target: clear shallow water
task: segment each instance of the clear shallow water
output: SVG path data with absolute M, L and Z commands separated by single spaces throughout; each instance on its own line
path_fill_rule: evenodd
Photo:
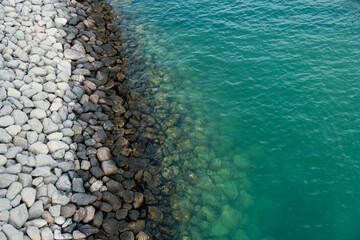
M 256 0 L 234 1 L 227 0 L 213 1 L 194 0 L 190 1 L 141 1 L 112 0 L 112 5 L 119 10 L 120 25 L 125 38 L 137 38 L 136 44 L 129 46 L 136 49 L 134 55 L 145 56 L 146 64 L 143 70 L 132 73 L 134 82 L 142 81 L 151 85 L 145 91 L 154 98 L 154 114 L 181 114 L 181 120 L 173 128 L 161 127 L 169 141 L 164 141 L 169 157 L 164 160 L 165 172 L 170 171 L 176 178 L 170 180 L 177 186 L 170 200 L 175 219 L 176 239 L 334 239 L 360 239 L 360 93 L 360 39 L 360 1 L 323 0 L 319 1 L 285 1 L 281 0 L 267 1 Z M 194 151 L 182 150 L 187 143 L 197 147 Z

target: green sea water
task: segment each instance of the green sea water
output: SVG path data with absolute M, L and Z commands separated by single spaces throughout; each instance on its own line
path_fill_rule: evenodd
M 177 231 L 174 239 L 258 240 L 263 239 L 296 240 L 304 239 L 349 240 L 360 239 L 360 16 L 360 1 L 354 0 L 268 0 L 192 0 L 188 1 L 172 0 L 112 0 L 111 3 L 118 12 L 120 30 L 133 55 L 132 64 L 136 65 L 140 58 L 144 62 L 141 69 L 135 67 L 129 80 L 136 84 L 147 84 L 143 93 L 151 97 L 155 115 L 177 116 L 180 120 L 173 124 L 161 124 L 160 130 L 166 135 L 163 178 L 176 186 L 169 197 L 170 212 L 176 220 L 172 227 Z

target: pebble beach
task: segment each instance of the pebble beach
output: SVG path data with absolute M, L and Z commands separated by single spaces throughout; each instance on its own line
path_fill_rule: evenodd
M 149 165 L 149 157 L 157 149 L 148 147 L 154 138 L 151 126 L 155 124 L 155 120 L 148 114 L 146 105 L 136 91 L 130 90 L 126 83 L 127 68 L 130 63 L 123 51 L 125 43 L 119 42 L 119 32 L 110 6 L 105 3 L 91 0 L 82 1 L 48 0 L 2 0 L 0 4 L 0 240 L 11 240 L 32 239 L 37 240 L 66 239 L 100 239 L 143 240 L 152 239 L 148 224 L 161 222 L 162 214 L 155 196 L 146 186 L 156 172 L 157 168 Z

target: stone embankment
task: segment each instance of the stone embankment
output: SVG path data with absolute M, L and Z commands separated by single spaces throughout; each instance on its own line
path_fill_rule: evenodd
M 18 240 L 23 239 L 133 239 L 144 240 L 152 238 L 146 233 L 146 219 L 150 219 L 156 224 L 162 221 L 162 212 L 155 205 L 157 200 L 147 186 L 158 169 L 150 165 L 149 157 L 155 150 L 150 143 L 155 139 L 152 127 L 156 121 L 147 114 L 146 105 L 139 103 L 139 96 L 128 88 L 126 81 L 126 67 L 130 64 L 122 50 L 127 46 L 120 42 L 119 33 L 110 7 L 106 4 L 91 0 L 84 2 L 53 0 L 3 0 L 0 4 L 0 193 L 0 239 Z

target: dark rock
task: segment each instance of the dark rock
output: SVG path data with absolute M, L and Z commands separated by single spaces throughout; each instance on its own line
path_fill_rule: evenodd
M 79 222 L 78 223 L 83 220 L 86 215 L 86 210 L 83 208 L 79 208 L 75 213 L 73 218 L 75 222 Z
M 103 229 L 107 236 L 117 236 L 119 234 L 117 221 L 114 219 L 105 219 L 102 224 Z
M 105 174 L 99 166 L 94 167 L 90 168 L 90 171 L 93 176 L 99 179 L 105 175 Z
M 157 201 L 153 194 L 147 189 L 146 189 L 144 193 L 145 201 L 146 204 L 153 204 L 157 203 Z
M 118 220 L 122 220 L 126 218 L 128 214 L 128 210 L 126 209 L 119 209 L 116 213 L 116 219 Z
M 97 200 L 97 197 L 95 196 L 82 193 L 76 193 L 71 197 L 71 201 L 79 205 L 90 205 L 88 204 L 92 203 Z
M 154 221 L 159 222 L 162 220 L 162 213 L 160 208 L 155 206 L 149 206 L 148 209 L 148 217 Z
M 124 190 L 123 194 L 123 198 L 125 202 L 129 203 L 133 202 L 134 198 L 134 193 L 132 191 L 128 190 Z
M 108 213 L 112 211 L 112 206 L 110 204 L 103 202 L 101 202 L 100 206 L 100 210 L 104 212 L 107 212 Z
M 77 225 L 76 223 L 73 223 L 68 226 L 62 229 L 64 231 L 62 232 L 72 233 Z
M 106 184 L 108 191 L 109 191 L 116 194 L 117 193 L 119 193 L 124 190 L 124 189 L 121 183 L 118 182 L 113 180 L 110 180 L 110 181 L 106 183 Z
M 130 210 L 129 212 L 129 216 L 131 220 L 137 220 L 140 214 L 140 212 L 136 210 Z
M 88 224 L 84 224 L 86 225 L 78 225 L 78 230 L 83 233 L 87 236 L 89 236 L 95 233 L 98 233 L 99 231 L 99 229 L 92 226 Z
M 145 220 L 138 220 L 134 221 L 130 223 L 129 222 L 128 229 L 132 231 L 136 234 L 144 230 L 145 230 Z
M 121 208 L 122 203 L 120 199 L 115 195 L 110 192 L 103 192 L 102 200 L 110 204 L 111 205 L 113 210 L 116 211 Z
M 100 211 L 96 213 L 92 222 L 93 222 L 93 225 L 98 228 L 100 227 L 103 221 L 103 213 Z
M 123 232 L 120 236 L 120 240 L 133 240 L 135 239 L 134 234 L 134 233 L 130 231 L 127 231 Z
M 132 179 L 127 179 L 123 181 L 122 184 L 124 187 L 124 188 L 129 189 L 133 189 L 136 185 L 134 180 Z
M 97 142 L 104 143 L 106 140 L 106 135 L 105 131 L 101 128 L 99 128 L 96 132 L 93 137 L 96 141 Z
M 136 209 L 142 206 L 144 202 L 144 195 L 142 193 L 136 192 L 135 193 L 133 207 Z
M 133 172 L 129 171 L 125 171 L 123 175 L 124 178 L 130 179 L 134 176 Z
M 150 239 L 149 235 L 144 232 L 141 232 L 136 235 L 136 240 L 150 240 Z
M 127 147 L 125 148 L 129 147 L 130 144 L 128 140 L 125 138 L 121 136 L 119 136 L 119 137 L 115 144 L 120 146 L 123 147 Z
M 119 221 L 118 224 L 118 230 L 120 233 L 125 231 L 128 230 L 128 222 L 127 222 L 123 220 L 121 221 Z

